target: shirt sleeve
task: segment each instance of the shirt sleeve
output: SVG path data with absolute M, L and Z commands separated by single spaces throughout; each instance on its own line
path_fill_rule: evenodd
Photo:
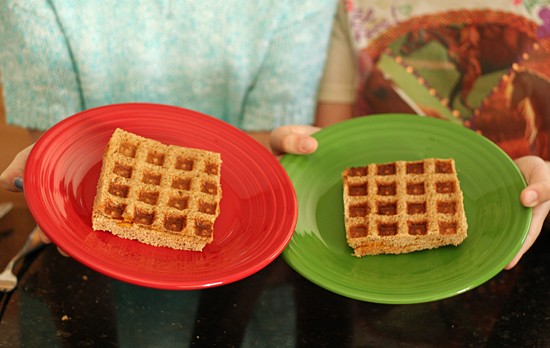
M 245 101 L 242 124 L 243 129 L 249 131 L 268 131 L 280 126 L 288 124 L 313 124 L 318 88 L 326 58 L 331 26 L 336 10 L 336 3 L 332 0 L 325 1 L 288 1 L 292 4 L 290 12 L 282 15 L 278 28 L 275 30 L 260 71 L 254 84 L 250 89 Z
M 338 7 L 338 12 L 334 22 L 328 54 L 325 68 L 319 90 L 318 100 L 321 102 L 353 104 L 356 98 L 357 68 L 356 62 L 354 58 L 354 52 L 351 41 L 348 20 L 343 0 Z
M 44 0 L 17 1 L 13 0 L 2 0 L 0 4 L 0 64 L 6 119 L 6 123 L 27 128 L 46 130 L 66 117 L 82 110 L 82 100 L 77 76 L 71 56 L 70 49 L 54 9 Z

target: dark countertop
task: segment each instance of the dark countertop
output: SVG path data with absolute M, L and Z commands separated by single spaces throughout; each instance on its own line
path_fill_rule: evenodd
M 330 292 L 312 283 L 297 273 L 280 257 L 260 272 L 238 282 L 207 290 L 175 291 L 151 289 L 125 283 L 105 276 L 72 259 L 61 256 L 52 244 L 20 261 L 14 270 L 20 279 L 18 288 L 12 293 L 0 295 L 0 347 L 309 347 L 550 347 L 550 236 L 545 229 L 535 245 L 513 270 L 503 271 L 481 286 L 458 296 L 434 302 L 410 305 L 385 305 L 357 301 Z M 0 221 L 0 270 L 23 244 L 35 224 L 27 208 L 16 208 Z

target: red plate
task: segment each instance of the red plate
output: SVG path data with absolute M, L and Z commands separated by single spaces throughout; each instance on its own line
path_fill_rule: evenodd
M 53 242 L 75 259 L 96 270 L 114 278 L 142 286 L 165 289 L 197 289 L 221 285 L 236 281 L 255 273 L 267 265 L 281 253 L 291 238 L 297 219 L 297 202 L 292 184 L 285 171 L 273 155 L 244 132 L 222 121 L 200 113 L 176 107 L 152 104 L 119 104 L 87 110 L 66 119 L 49 130 L 35 145 L 28 159 L 24 178 L 25 194 L 30 209 L 38 224 Z M 162 247 L 156 247 L 117 237 L 107 232 L 92 230 L 91 213 L 102 161 L 102 152 L 112 134 L 117 127 L 133 133 L 169 144 L 198 148 L 221 153 L 222 160 L 221 181 L 223 195 L 220 205 L 221 212 L 215 224 L 214 241 L 201 252 L 180 251 Z

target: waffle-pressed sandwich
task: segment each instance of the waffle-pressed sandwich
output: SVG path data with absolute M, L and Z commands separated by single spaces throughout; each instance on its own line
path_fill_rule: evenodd
M 200 251 L 213 240 L 214 226 L 215 221 L 220 212 L 220 203 L 222 192 L 220 184 L 221 160 L 220 154 L 203 150 L 168 145 L 121 130 L 116 129 L 104 151 L 102 167 L 93 208 L 92 219 L 94 229 L 108 231 L 120 237 L 132 239 L 155 246 L 162 246 L 177 249 Z
M 431 158 L 419 161 L 399 161 L 382 164 L 370 164 L 364 167 L 348 168 L 342 173 L 343 181 L 346 237 L 348 243 L 354 250 L 355 256 L 374 255 L 386 253 L 397 254 L 449 245 L 459 245 L 467 236 L 467 223 L 463 205 L 463 195 L 459 185 L 454 159 L 435 159 Z

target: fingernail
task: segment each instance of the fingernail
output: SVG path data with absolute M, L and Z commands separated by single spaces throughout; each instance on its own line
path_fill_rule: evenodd
M 536 191 L 527 191 L 525 195 L 525 204 L 528 206 L 534 205 L 536 202 L 538 198 L 538 195 Z
M 23 179 L 20 177 L 18 177 L 14 179 L 14 183 L 15 187 L 22 191 L 23 191 Z
M 308 153 L 314 151 L 316 147 L 316 142 L 314 139 L 310 138 L 303 138 L 302 140 L 301 138 L 299 145 L 299 149 L 301 152 Z

